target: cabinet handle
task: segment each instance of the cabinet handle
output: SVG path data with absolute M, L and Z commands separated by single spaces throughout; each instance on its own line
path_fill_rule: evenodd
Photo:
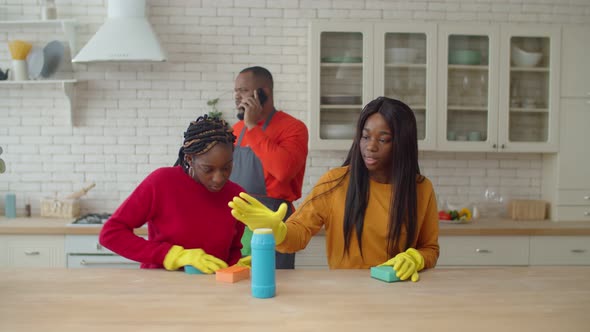
M 25 255 L 30 256 L 35 256 L 40 255 L 40 252 L 38 251 L 25 251 L 25 253 L 24 251 Z
M 505 144 L 502 144 L 501 147 L 501 149 L 504 149 L 505 148 Z
M 496 149 L 497 148 L 497 144 L 493 144 L 493 148 Z
M 572 249 L 571 252 L 574 253 L 584 253 L 587 251 L 584 249 Z
M 491 253 L 491 250 L 485 249 L 476 248 L 478 249 L 474 250 L 478 253 Z
M 91 261 L 81 260 L 79 264 L 84 266 L 97 265 L 115 264 L 120 265 L 128 265 L 139 264 L 135 262 L 131 262 L 111 261 L 112 262 L 107 261 L 95 262 Z

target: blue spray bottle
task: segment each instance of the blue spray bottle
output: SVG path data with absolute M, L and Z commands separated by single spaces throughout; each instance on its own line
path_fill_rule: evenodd
M 271 298 L 275 296 L 276 290 L 275 265 L 275 240 L 271 229 L 267 228 L 262 228 L 254 230 L 251 241 L 251 254 L 252 258 L 251 273 L 251 288 L 252 296 L 256 298 Z

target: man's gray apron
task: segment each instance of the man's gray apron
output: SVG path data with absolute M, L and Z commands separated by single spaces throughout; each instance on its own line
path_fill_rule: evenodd
M 286 215 L 284 221 L 293 213 L 290 202 L 280 199 L 272 198 L 267 196 L 266 188 L 262 163 L 254 153 L 250 147 L 244 147 L 240 146 L 247 128 L 244 126 L 239 136 L 233 155 L 233 167 L 230 180 L 240 185 L 249 193 L 270 209 L 276 211 L 283 202 L 287 203 L 289 207 Z M 275 253 L 276 261 L 276 269 L 294 269 L 295 254 L 284 254 L 277 252 Z M 251 254 L 251 246 L 250 244 L 252 233 L 246 226 L 242 240 L 242 255 L 246 256 Z M 276 111 L 275 109 L 267 118 L 262 128 L 263 132 L 266 129 Z

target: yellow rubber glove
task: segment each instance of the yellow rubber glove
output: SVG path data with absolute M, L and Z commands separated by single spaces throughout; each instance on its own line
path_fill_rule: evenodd
M 287 234 L 287 228 L 283 221 L 287 211 L 288 207 L 286 203 L 282 203 L 277 211 L 273 211 L 251 196 L 243 192 L 238 197 L 234 197 L 233 200 L 228 203 L 229 207 L 232 208 L 231 213 L 236 219 L 242 222 L 252 230 L 260 228 L 268 228 L 272 229 L 275 238 L 276 244 L 282 243 Z
M 409 248 L 404 252 L 400 253 L 393 258 L 384 263 L 378 266 L 392 266 L 396 272 L 396 276 L 403 280 L 410 278 L 414 282 L 418 281 L 419 279 L 418 271 L 421 271 L 424 267 L 424 260 L 423 256 L 419 252 L 419 251 L 413 248 Z
M 204 250 L 200 249 L 185 249 L 181 246 L 173 245 L 165 257 L 163 264 L 167 270 L 176 270 L 186 265 L 190 265 L 196 268 L 206 274 L 211 274 L 220 269 L 228 267 L 227 263 L 222 260 L 211 255 L 206 254 Z
M 239 260 L 235 265 L 244 267 L 251 268 L 251 256 L 246 256 L 239 259 Z

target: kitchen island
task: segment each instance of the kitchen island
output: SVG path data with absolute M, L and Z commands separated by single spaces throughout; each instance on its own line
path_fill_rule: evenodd
M 407 282 L 386 283 L 370 278 L 368 270 L 277 270 L 277 297 L 270 299 L 256 299 L 251 296 L 249 279 L 233 284 L 217 282 L 213 275 L 190 275 L 179 271 L 107 269 L 46 269 L 0 268 L 0 331 L 257 331 L 520 331 L 587 331 L 590 321 L 587 309 L 590 305 L 590 267 L 500 267 L 475 269 L 451 269 L 437 268 L 421 272 L 421 280 L 415 283 Z

